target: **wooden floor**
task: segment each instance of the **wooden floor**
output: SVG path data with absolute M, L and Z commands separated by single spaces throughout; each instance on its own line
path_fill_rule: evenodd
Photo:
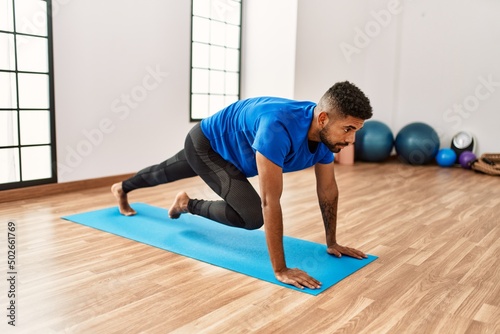
M 102 188 L 0 204 L 2 270 L 6 273 L 7 221 L 16 222 L 18 249 L 17 324 L 14 333 L 331 333 L 500 333 L 500 178 L 475 173 L 458 168 L 445 169 L 435 166 L 415 167 L 392 162 L 383 164 L 358 163 L 354 166 L 337 166 L 336 170 L 340 191 L 338 241 L 379 256 L 379 259 L 316 297 L 288 289 L 60 219 L 61 216 L 115 205 L 108 188 Z M 315 196 L 314 173 L 312 169 L 285 175 L 285 189 L 282 202 L 285 221 L 285 234 L 320 243 L 324 242 L 323 226 Z M 192 197 L 215 198 L 197 177 L 175 183 L 132 193 L 130 199 L 168 208 L 177 191 L 185 188 Z M 2 277 L 0 287 L 2 316 L 0 332 L 7 333 L 6 303 L 7 281 Z

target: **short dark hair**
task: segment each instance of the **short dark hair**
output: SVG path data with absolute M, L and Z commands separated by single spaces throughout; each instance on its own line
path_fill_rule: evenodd
M 357 86 L 347 81 L 339 82 L 335 84 L 323 95 L 318 104 L 319 104 L 320 108 L 327 112 L 330 112 L 336 108 L 344 117 L 351 116 L 365 120 L 372 117 L 372 108 L 368 98 Z

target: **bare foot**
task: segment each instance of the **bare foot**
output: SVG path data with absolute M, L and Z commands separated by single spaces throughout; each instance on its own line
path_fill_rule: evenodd
M 118 200 L 119 210 L 121 214 L 127 216 L 131 216 L 136 214 L 136 211 L 130 206 L 128 201 L 127 194 L 123 191 L 121 182 L 112 185 L 111 190 L 113 194 L 117 199 Z
M 175 219 L 179 218 L 182 213 L 187 213 L 188 211 L 188 203 L 190 199 L 186 192 L 179 192 L 176 196 L 174 202 L 170 208 L 169 211 L 169 217 L 173 219 Z

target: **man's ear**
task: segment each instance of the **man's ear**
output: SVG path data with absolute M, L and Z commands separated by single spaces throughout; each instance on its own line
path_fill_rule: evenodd
M 322 128 L 327 125 L 329 120 L 329 116 L 328 116 L 327 112 L 323 111 L 321 111 L 318 116 L 318 122 L 320 127 Z

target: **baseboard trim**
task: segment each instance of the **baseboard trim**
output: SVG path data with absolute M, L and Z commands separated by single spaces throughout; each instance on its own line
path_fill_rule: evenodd
M 76 181 L 35 186 L 28 187 L 9 190 L 4 190 L 0 191 L 0 203 L 30 199 L 51 195 L 96 188 L 110 186 L 114 183 L 122 181 L 130 177 L 135 174 L 123 174 L 125 175 L 120 175 Z

